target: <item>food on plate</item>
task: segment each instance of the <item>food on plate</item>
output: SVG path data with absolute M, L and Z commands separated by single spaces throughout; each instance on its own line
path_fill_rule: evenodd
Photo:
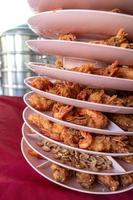
M 65 117 L 66 115 L 67 117 L 67 113 L 68 114 L 73 110 L 73 106 L 63 104 L 59 103 L 55 103 L 52 109 L 53 116 L 58 119 L 64 119 Z
M 130 137 L 122 135 L 123 136 L 113 136 L 111 139 L 111 148 L 113 152 L 120 153 L 129 152 L 133 152 L 133 146 L 130 142 L 130 138 L 133 138 L 131 137 Z
M 52 177 L 53 175 L 54 180 L 62 183 L 66 181 L 70 178 L 71 174 L 71 171 L 62 167 L 55 164 L 52 164 L 51 167 L 52 173 Z
M 62 34 L 59 36 L 59 40 L 73 41 L 77 40 L 77 38 L 75 34 L 69 33 L 67 34 Z
M 129 115 L 119 114 L 112 114 L 114 115 L 109 115 L 112 121 L 115 123 L 124 130 L 127 131 L 133 131 L 133 115 Z
M 117 34 L 106 39 L 98 40 L 94 41 L 93 39 L 93 41 L 89 41 L 89 43 L 93 43 L 98 44 L 108 45 L 118 47 L 133 49 L 133 45 L 132 41 L 129 41 L 128 38 L 128 32 L 127 34 L 123 28 L 119 29 L 117 33 L 115 33 Z M 63 34 L 59 36 L 59 39 L 63 40 L 72 41 L 77 41 L 81 39 L 77 37 L 78 36 L 72 33 L 67 33 L 69 34 L 64 34 L 63 36 Z M 121 11 L 117 9 L 113 9 L 115 10 L 111 10 L 117 12 L 117 11 Z
M 101 89 L 94 89 L 87 87 L 86 87 L 77 95 L 77 99 L 91 102 L 104 104 L 115 105 L 120 106 L 124 106 L 125 104 L 124 105 L 124 100 L 123 100 L 116 95 L 110 95 L 105 92 L 105 90 Z
M 53 126 L 51 132 L 51 138 L 59 141 L 61 140 L 61 135 L 63 131 L 66 131 L 66 128 L 63 126 L 59 124 L 53 123 Z
M 104 185 L 106 187 L 111 191 L 113 192 L 126 187 L 132 184 L 133 184 L 133 174 L 119 175 L 115 176 L 105 175 L 94 175 L 86 173 L 76 172 L 72 171 L 54 164 L 51 165 L 52 170 L 52 174 L 54 179 L 55 180 L 59 182 L 65 183 L 68 179 L 68 176 L 70 180 L 71 180 L 70 178 L 75 177 L 75 179 L 83 188 L 88 189 L 95 187 L 95 185 L 100 184 Z M 57 169 L 57 173 L 54 174 L 54 173 Z
M 79 114 L 82 116 L 87 116 L 85 117 L 89 120 L 87 120 L 88 126 L 92 127 L 101 128 L 105 128 L 107 126 L 108 122 L 108 120 L 106 116 L 100 112 L 99 111 L 95 111 L 84 108 L 80 108 L 79 110 Z
M 28 98 L 29 103 L 30 101 L 31 106 L 40 111 L 47 111 L 51 110 L 54 104 L 54 101 L 48 99 L 39 95 L 34 94 L 32 95 Z
M 119 157 L 119 159 L 120 159 L 126 162 L 126 163 L 133 164 L 133 156 L 122 156 L 124 157 Z
M 50 89 L 52 87 L 53 87 L 52 81 L 51 83 L 48 79 L 41 77 L 37 77 L 39 78 L 36 78 L 32 80 L 32 84 L 31 85 L 36 88 L 40 90 L 46 91 Z
M 56 58 L 55 64 L 57 68 L 63 68 L 63 58 L 64 57 L 58 56 Z
M 120 153 L 124 153 L 133 152 L 133 149 L 132 136 L 127 136 L 123 135 L 119 136 L 101 135 L 92 134 L 88 132 L 73 129 L 69 128 L 63 126 L 49 121 L 39 115 L 35 114 L 30 114 L 28 118 L 28 120 L 31 124 L 36 125 L 40 132 L 45 135 L 51 138 L 59 141 L 71 146 L 76 147 L 83 149 L 99 152 L 105 152 Z
M 56 164 L 54 164 L 52 163 L 50 167 L 51 168 L 51 172 L 54 180 L 58 182 L 65 183 L 70 180 L 71 182 L 71 179 L 75 178 L 75 181 L 80 184 L 82 188 L 88 189 L 92 188 L 96 185 L 98 184 L 102 184 L 103 185 L 109 189 L 109 191 L 115 191 L 124 188 L 133 184 L 133 173 L 128 174 L 109 176 L 111 175 L 94 175 L 87 173 L 78 172 L 71 170 L 67 169 Z M 41 156 L 32 150 L 28 150 L 29 155 L 38 159 L 43 159 Z M 57 150 L 54 149 L 56 155 L 57 153 L 58 157 L 62 157 L 64 156 L 64 161 L 65 159 L 65 155 L 68 155 L 68 151 L 64 149 L 64 152 L 62 148 L 62 154 L 58 154 L 58 147 Z M 90 156 L 85 154 L 79 154 L 82 155 L 80 156 L 84 158 L 83 161 L 86 161 L 86 156 Z M 57 145 L 51 144 L 48 145 L 51 146 L 47 148 L 49 148 L 53 147 L 53 148 Z M 42 146 L 42 142 L 43 143 L 41 140 L 40 146 Z M 62 155 L 63 153 L 64 155 Z
M 77 181 L 83 188 L 88 189 L 93 186 L 93 185 L 95 181 L 95 175 L 90 174 L 86 173 L 76 172 L 76 179 Z
M 99 175 L 97 176 L 98 182 L 102 184 L 108 188 L 109 188 L 110 191 L 116 191 L 118 189 L 119 185 L 120 184 L 117 176 L 113 176 L 103 175 Z
M 45 135 L 50 136 L 51 135 L 51 131 L 53 126 L 53 123 L 48 120 L 44 118 L 39 115 L 33 114 L 35 115 L 30 115 L 28 116 L 28 120 L 31 124 L 35 125 L 39 128 L 42 133 L 45 133 Z
M 42 159 L 44 158 L 33 150 L 32 149 L 28 149 L 28 153 L 29 155 L 38 159 Z
M 101 44 L 113 46 L 125 48 L 133 49 L 133 43 L 127 40 L 129 39 L 127 37 L 128 35 L 124 30 L 122 27 L 117 33 L 116 35 L 107 39 L 102 40 L 92 41 L 92 43 L 99 44 Z
M 133 67 L 123 66 L 121 67 L 119 67 L 118 72 L 117 70 L 116 76 L 120 78 L 130 79 L 133 80 Z
M 97 75 L 108 76 L 112 77 L 117 75 L 117 71 L 119 70 L 118 63 L 116 60 L 115 62 L 108 66 L 103 67 L 99 68 L 97 68 L 96 69 L 95 64 L 88 64 L 90 63 L 86 64 L 83 64 L 83 65 L 72 68 L 71 71 L 74 71 L 79 72 L 92 74 Z
M 79 85 L 80 84 L 64 81 L 56 81 L 53 86 L 53 87 L 50 88 L 49 91 L 51 93 L 66 97 L 72 98 L 76 98 L 76 97 L 80 91 L 82 87 Z
M 36 94 L 32 94 L 28 99 L 29 102 L 32 107 L 40 111 L 51 111 L 53 117 L 73 123 L 85 126 L 96 128 L 103 128 L 107 127 L 108 123 L 109 122 L 107 117 L 103 114 L 102 113 L 97 111 L 93 111 L 88 109 L 77 108 L 72 106 L 59 103 L 58 103 Z
M 123 11 L 122 10 L 118 8 L 115 8 L 110 11 L 112 12 L 119 13 L 123 13 Z
M 133 68 L 128 66 L 120 66 L 118 62 L 119 61 L 116 61 L 110 65 L 105 66 L 100 68 L 96 68 L 95 65 L 96 64 L 89 64 L 91 63 L 80 65 L 82 66 L 78 66 L 71 69 L 71 71 L 73 71 L 85 73 L 91 74 L 104 76 L 115 77 L 127 79 L 129 79 L 133 80 Z
M 87 109 L 83 108 L 75 108 L 71 106 L 67 105 L 65 105 L 57 103 L 57 104 L 54 105 L 52 111 L 53 111 L 53 115 L 54 117 L 59 119 L 63 119 L 70 122 L 77 124 L 86 126 L 96 128 L 105 128 L 108 124 L 108 120 L 106 116 L 100 112 Z
M 109 152 L 111 151 L 111 137 L 110 136 L 106 136 L 102 135 L 101 137 L 101 135 L 99 136 L 97 135 L 92 141 L 92 142 L 88 149 L 92 150 L 93 151 Z
M 121 98 L 124 100 L 126 106 L 127 105 L 129 107 L 133 107 L 133 95 L 128 95 L 124 97 Z
M 133 183 L 133 174 L 125 174 L 127 175 L 123 175 L 119 176 L 120 182 L 120 184 L 124 187 L 128 186 Z
M 43 150 L 47 152 L 51 152 L 54 158 L 59 159 L 62 163 L 75 167 L 79 169 L 90 169 L 94 171 L 105 170 L 111 169 L 112 167 L 112 161 L 110 160 L 105 156 L 100 156 L 88 154 L 78 152 L 73 150 L 67 149 L 65 149 L 65 148 L 48 141 L 49 140 L 44 139 L 36 143 L 40 146 Z
M 97 103 L 104 104 L 120 106 L 132 106 L 132 95 L 123 98 L 118 96 L 117 94 L 109 94 L 109 90 L 107 91 L 103 89 L 93 89 L 89 87 L 85 86 L 82 86 L 78 84 L 69 82 L 67 81 L 57 81 L 54 83 L 50 82 L 48 79 L 41 77 L 36 77 L 38 78 L 34 78 L 31 82 L 30 80 L 30 85 L 40 90 L 44 91 L 61 96 L 71 98 Z
M 71 33 L 70 33 L 63 35 L 62 33 L 59 37 L 59 41 L 60 40 L 73 41 L 77 39 L 75 35 Z M 57 68 L 63 68 L 63 57 L 59 56 L 57 56 L 55 64 Z

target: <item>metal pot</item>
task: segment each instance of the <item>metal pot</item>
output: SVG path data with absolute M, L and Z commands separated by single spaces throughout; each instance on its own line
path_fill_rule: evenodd
M 1 72 L 2 82 L 1 80 L 3 96 L 4 95 L 17 96 L 22 96 L 27 90 L 23 82 L 24 78 L 29 77 L 27 76 L 32 76 L 33 74 L 25 65 L 26 62 L 34 61 L 39 62 L 44 61 L 44 58 L 47 59 L 45 55 L 42 59 L 42 56 L 36 54 L 32 51 L 26 46 L 25 41 L 31 39 L 37 39 L 37 35 L 32 32 L 27 25 L 22 25 L 7 31 L 2 34 L 0 38 L 1 44 L 1 51 L 0 55 L 1 57 Z

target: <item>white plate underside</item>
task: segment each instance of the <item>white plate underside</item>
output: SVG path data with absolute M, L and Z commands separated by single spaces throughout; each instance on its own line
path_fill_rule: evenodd
M 28 0 L 29 4 L 31 7 L 33 9 L 38 12 L 41 12 L 49 10 L 62 9 L 85 9 L 102 10 L 109 10 L 109 11 L 115 8 L 118 8 L 127 13 L 133 14 L 133 1 L 131 0 L 113 0 L 109 1 L 105 0 L 85 0 L 44 0 Z
M 98 35 L 112 36 L 115 35 L 122 27 L 128 34 L 128 38 L 133 39 L 133 16 L 129 15 L 103 11 L 89 10 L 56 10 L 54 11 L 49 11 L 37 14 L 36 15 L 29 18 L 28 23 L 31 29 L 36 33 L 43 36 L 47 36 L 49 37 L 56 38 L 61 34 L 73 33 L 81 35 L 93 34 Z
M 53 179 L 50 167 L 51 165 L 51 163 L 44 160 L 39 160 L 35 158 L 30 156 L 28 153 L 29 146 L 28 146 L 24 140 L 25 139 L 22 139 L 21 144 L 21 150 L 24 157 L 30 166 L 38 173 L 42 176 L 50 181 L 51 181 L 63 187 L 80 192 L 86 193 L 97 194 L 115 194 L 125 192 L 132 189 L 133 188 L 133 184 L 129 186 L 114 192 L 110 192 L 107 188 L 102 185 L 98 184 L 95 184 L 94 187 L 89 190 L 84 189 L 80 187 L 80 185 L 76 182 L 74 178 L 68 181 L 64 184 L 57 182 L 54 180 Z M 45 164 L 41 167 L 36 167 L 39 165 L 43 164 L 43 163 Z
M 34 92 L 30 92 L 26 94 L 25 94 L 23 98 L 23 99 L 25 103 L 29 108 L 25 109 L 24 113 L 28 116 L 31 112 L 32 113 L 31 111 L 33 111 L 33 113 L 34 113 L 38 114 L 47 119 L 55 123 L 57 123 L 64 126 L 75 129 L 89 132 L 93 133 L 109 135 L 127 135 L 132 136 L 133 134 L 133 132 L 131 132 L 123 131 L 121 128 L 111 121 L 109 121 L 109 125 L 105 128 L 107 129 L 101 129 L 93 128 L 85 126 L 83 126 L 75 124 L 62 120 L 57 119 L 53 117 L 51 112 L 43 112 L 39 111 L 32 107 L 28 99 L 34 94 L 35 94 Z
M 52 100 L 65 104 L 71 105 L 77 107 L 86 108 L 103 112 L 114 113 L 131 114 L 133 114 L 133 108 L 131 107 L 126 107 L 116 106 L 104 104 L 100 104 L 91 102 L 83 101 L 75 99 L 65 97 L 56 95 L 48 92 L 45 92 L 41 90 L 35 88 L 30 85 L 30 83 L 33 79 L 37 78 L 37 76 L 35 77 L 29 77 L 24 80 L 24 82 L 30 89 L 36 93 L 45 97 Z
M 77 83 L 85 85 L 89 85 L 91 87 L 95 87 L 111 89 L 122 90 L 133 91 L 133 80 L 126 79 L 120 78 L 111 77 L 101 76 L 84 73 L 77 72 L 66 70 L 56 68 L 56 66 L 55 65 L 51 65 L 49 66 L 42 63 L 27 63 L 27 67 L 39 75 L 43 75 L 48 76 L 54 79 L 56 79 L 68 81 Z
M 120 48 L 112 46 L 102 45 L 89 43 L 83 42 L 74 41 L 56 40 L 42 39 L 44 40 L 29 40 L 26 42 L 29 48 L 30 48 L 34 51 L 40 54 L 49 55 L 57 55 L 67 57 L 79 58 L 84 59 L 88 59 L 100 61 L 106 63 L 112 63 L 116 60 L 118 61 L 120 65 L 133 65 L 133 50 L 131 49 Z

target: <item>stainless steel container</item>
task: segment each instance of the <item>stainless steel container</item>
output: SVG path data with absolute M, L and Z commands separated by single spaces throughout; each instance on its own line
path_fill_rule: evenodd
M 27 25 L 22 25 L 7 31 L 2 34 L 0 38 L 1 42 L 1 51 L 0 55 L 1 59 L 1 65 L 2 85 L 2 89 L 3 95 L 18 96 L 22 96 L 27 90 L 23 82 L 24 78 L 25 78 L 34 74 L 25 66 L 26 61 L 27 62 L 34 61 L 38 62 L 42 61 L 42 56 L 38 55 L 37 55 L 26 46 L 25 41 L 31 39 L 36 39 L 37 37 L 29 28 Z

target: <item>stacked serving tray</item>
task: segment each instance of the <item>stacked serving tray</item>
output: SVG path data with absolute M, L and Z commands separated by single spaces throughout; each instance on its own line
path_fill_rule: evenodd
M 48 133 L 39 128 L 40 125 L 31 123 L 29 116 L 35 116 L 42 120 L 44 119 L 44 123 L 48 123 L 63 127 L 66 130 L 70 129 L 79 133 L 85 134 L 85 139 L 90 136 L 93 137 L 97 136 L 110 137 L 125 137 L 132 141 L 133 133 L 133 129 L 125 130 L 121 128 L 108 118 L 108 123 L 106 127 L 101 128 L 77 124 L 71 121 L 55 117 L 52 112 L 52 110 L 48 111 L 39 109 L 31 103 L 31 97 L 39 95 L 38 97 L 51 100 L 55 103 L 59 103 L 75 107 L 79 109 L 84 109 L 91 113 L 103 113 L 106 117 L 117 114 L 126 115 L 132 118 L 133 110 L 133 106 L 113 105 L 79 99 L 61 95 L 45 90 L 39 88 L 32 84 L 33 81 L 43 77 L 54 84 L 56 80 L 61 80 L 63 84 L 70 82 L 84 87 L 88 86 L 94 89 L 103 89 L 110 92 L 119 91 L 124 91 L 124 95 L 130 93 L 131 102 L 133 98 L 133 80 L 124 78 L 96 75 L 89 73 L 78 72 L 71 70 L 76 66 L 80 66 L 88 63 L 95 64 L 95 68 L 104 67 L 106 62 L 110 64 L 117 60 L 120 65 L 133 66 L 133 49 L 94 43 L 91 41 L 107 38 L 115 35 L 122 28 L 128 35 L 128 39 L 133 41 L 133 1 L 115 0 L 108 2 L 105 0 L 95 1 L 81 0 L 42 0 L 38 1 L 34 0 L 28 0 L 31 7 L 39 13 L 28 19 L 28 24 L 33 31 L 42 37 L 48 39 L 34 40 L 27 41 L 27 45 L 34 51 L 41 54 L 46 54 L 60 57 L 62 60 L 63 68 L 59 68 L 54 64 L 32 63 L 34 62 L 27 63 L 27 67 L 36 73 L 37 77 L 29 77 L 24 80 L 25 83 L 32 91 L 24 95 L 24 101 L 27 106 L 23 113 L 24 123 L 22 129 L 23 138 L 21 144 L 22 153 L 27 161 L 33 169 L 45 178 L 59 185 L 75 191 L 94 194 L 112 194 L 124 192 L 133 188 L 133 150 L 115 152 L 94 150 L 68 144 L 54 137 L 49 137 Z M 61 182 L 53 176 L 51 168 L 52 162 L 58 167 L 65 169 L 74 174 L 66 181 Z M 77 180 L 75 174 L 80 173 L 90 174 L 90 176 L 95 176 L 95 182 L 88 188 L 83 187 Z M 116 189 L 110 189 L 108 183 L 97 181 L 99 175 L 105 178 L 112 177 L 113 181 L 124 180 Z M 57 157 L 54 148 L 62 152 L 71 153 L 76 160 L 75 162 L 69 157 L 69 162 L 65 161 L 63 156 Z M 71 34 L 75 35 L 79 38 L 73 41 L 69 40 L 59 40 L 59 36 Z M 118 8 L 125 13 L 119 13 L 111 12 L 113 8 Z M 126 162 L 121 158 L 129 156 L 132 161 Z M 36 152 L 32 157 L 29 153 L 29 148 Z M 129 184 L 125 182 L 128 178 L 132 180 Z M 102 163 L 97 168 L 96 162 Z M 78 159 L 85 156 L 84 160 Z M 81 165 L 85 163 L 87 167 Z M 40 100 L 35 104 L 40 103 Z M 94 119 L 99 121 L 99 118 Z M 132 142 L 130 142 L 132 149 Z

